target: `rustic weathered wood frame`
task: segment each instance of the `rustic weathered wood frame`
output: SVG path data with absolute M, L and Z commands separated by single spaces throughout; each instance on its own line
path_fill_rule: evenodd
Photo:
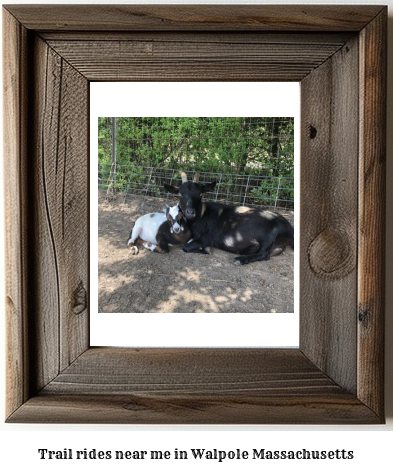
M 384 233 L 384 205 L 386 61 L 386 6 L 152 6 L 47 6 L 10 6 L 3 8 L 4 38 L 6 221 L 7 257 L 7 422 L 94 423 L 383 423 Z M 131 349 L 90 347 L 88 306 L 89 272 L 88 178 L 89 160 L 89 82 L 94 80 L 269 81 L 300 81 L 302 98 L 301 151 L 301 304 L 299 349 Z

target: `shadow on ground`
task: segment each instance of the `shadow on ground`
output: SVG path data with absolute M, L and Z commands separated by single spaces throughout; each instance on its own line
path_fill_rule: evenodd
M 183 252 L 181 248 L 172 249 L 168 255 L 161 255 L 142 249 L 136 257 L 128 254 L 127 242 L 130 231 L 135 221 L 139 216 L 155 210 L 161 210 L 166 201 L 150 198 L 146 200 L 135 198 L 126 204 L 118 200 L 107 201 L 100 198 L 99 211 L 98 260 L 99 266 L 98 288 L 99 312 L 106 313 L 250 313 L 282 313 L 293 312 L 293 280 L 294 274 L 292 250 L 288 250 L 282 255 L 273 258 L 267 262 L 258 262 L 244 266 L 234 266 L 232 254 L 212 248 L 212 255 L 191 254 Z

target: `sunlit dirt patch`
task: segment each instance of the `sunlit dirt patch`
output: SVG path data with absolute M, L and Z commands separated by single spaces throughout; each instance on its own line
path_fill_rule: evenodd
M 107 200 L 101 195 L 99 202 L 98 264 L 99 268 L 98 285 L 99 312 L 108 313 L 282 313 L 293 312 L 294 296 L 293 288 L 294 272 L 294 255 L 292 249 L 287 249 L 283 254 L 265 262 L 257 262 L 243 266 L 233 265 L 234 254 L 212 248 L 212 253 L 208 255 L 186 253 L 180 248 L 171 248 L 170 253 L 165 255 L 157 254 L 141 248 L 137 255 L 131 255 L 127 246 L 127 240 L 134 222 L 140 216 L 150 212 L 162 210 L 165 203 L 172 205 L 176 202 L 153 198 L 146 199 L 138 198 L 131 199 L 125 204 L 121 198 Z M 293 222 L 293 213 L 284 213 L 285 217 Z

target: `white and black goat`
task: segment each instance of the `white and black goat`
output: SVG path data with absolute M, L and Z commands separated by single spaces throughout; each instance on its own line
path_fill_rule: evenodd
M 138 245 L 143 245 L 143 247 L 152 251 L 165 254 L 169 252 L 169 246 L 184 245 L 191 237 L 191 232 L 178 205 L 171 207 L 166 207 L 164 212 L 156 212 L 144 215 L 138 218 L 129 236 L 128 245 L 130 249 L 130 254 L 135 255 L 139 252 Z
M 280 255 L 288 244 L 293 248 L 294 238 L 294 230 L 291 224 L 282 216 L 276 212 L 243 206 L 231 206 L 213 202 L 202 202 L 201 195 L 215 188 L 216 182 L 203 185 L 198 183 L 199 172 L 195 176 L 193 182 L 187 181 L 187 175 L 182 171 L 182 185 L 178 188 L 168 184 L 164 184 L 165 189 L 169 192 L 180 196 L 180 207 L 186 219 L 192 233 L 192 239 L 183 246 L 183 250 L 187 252 L 207 253 L 210 246 L 241 255 L 233 260 L 235 264 L 245 264 L 262 260 L 268 260 L 271 256 Z

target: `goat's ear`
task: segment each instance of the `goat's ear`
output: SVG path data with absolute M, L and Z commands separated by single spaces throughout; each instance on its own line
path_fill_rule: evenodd
M 216 185 L 216 181 L 213 182 L 202 186 L 201 192 L 204 193 L 208 192 L 214 189 Z
M 164 188 L 169 192 L 173 194 L 178 194 L 179 192 L 179 188 L 177 188 L 173 186 L 168 184 L 164 184 Z

